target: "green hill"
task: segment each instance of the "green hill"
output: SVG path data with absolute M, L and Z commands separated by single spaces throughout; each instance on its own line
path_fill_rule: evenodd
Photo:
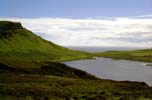
M 148 62 L 152 62 L 152 49 L 146 49 L 144 50 L 138 50 L 124 51 L 111 51 L 96 53 L 94 54 L 95 56 L 104 57 L 116 59 L 121 59 L 132 60 L 137 61 Z
M 55 44 L 49 41 L 47 41 L 38 36 L 37 36 L 30 31 L 22 27 L 23 26 L 19 23 L 6 21 L 0 21 L 0 57 L 1 61 L 5 62 L 6 61 L 14 61 L 12 60 L 19 61 L 41 61 L 62 61 L 69 60 L 80 59 L 89 57 L 88 53 L 84 52 L 76 51 L 65 48 Z

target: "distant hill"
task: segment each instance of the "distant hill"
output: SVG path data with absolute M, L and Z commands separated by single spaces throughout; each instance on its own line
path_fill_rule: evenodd
M 142 50 L 138 50 L 124 51 L 113 51 L 101 52 L 93 54 L 96 55 L 94 56 L 104 57 L 116 59 L 121 59 L 132 60 L 137 61 L 148 62 L 152 62 L 152 49 L 146 49 Z
M 22 27 L 21 23 L 16 22 L 4 21 L 0 21 L 0 59 L 1 61 L 10 60 L 10 61 L 15 60 L 34 61 L 60 61 L 71 60 L 75 59 L 86 58 L 88 57 L 88 53 L 84 52 L 77 51 L 68 49 L 55 44 L 40 37 L 36 35 L 32 32 Z

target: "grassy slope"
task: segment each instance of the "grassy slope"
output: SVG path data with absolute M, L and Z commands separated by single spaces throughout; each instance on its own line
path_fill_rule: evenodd
M 70 50 L 57 45 L 47 41 L 35 35 L 30 31 L 23 28 L 20 23 L 16 23 L 0 21 L 0 62 L 5 64 L 0 64 L 0 100 L 33 100 L 33 98 L 42 98 L 48 97 L 52 100 L 105 100 L 103 99 L 110 100 L 140 100 L 151 100 L 152 98 L 151 90 L 145 83 L 131 82 L 121 82 L 106 80 L 100 80 L 89 74 L 83 71 L 71 68 L 63 64 L 55 63 L 51 61 L 60 61 L 76 59 L 84 58 L 88 57 L 88 53 Z M 40 100 L 36 99 L 34 100 Z
M 88 57 L 87 53 L 78 51 L 71 50 L 57 45 L 51 42 L 45 40 L 38 36 L 37 36 L 30 31 L 24 28 L 18 23 L 7 22 L 1 21 L 0 24 L 0 58 L 3 62 L 7 61 L 7 63 L 10 61 L 18 61 L 22 62 L 23 61 L 58 61 L 71 60 L 75 59 L 86 58 Z
M 152 62 L 152 49 L 146 49 L 144 50 L 139 50 L 125 51 L 110 51 L 106 52 L 96 53 L 93 55 L 101 57 L 106 57 L 116 59 L 121 59 L 132 60 L 137 61 L 148 62 Z

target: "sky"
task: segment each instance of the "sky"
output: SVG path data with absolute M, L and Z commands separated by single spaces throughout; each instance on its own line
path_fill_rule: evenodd
M 113 46 L 146 47 L 152 47 L 152 0 L 42 0 L 0 0 L 0 20 L 18 21 L 22 23 L 25 28 L 32 30 L 36 34 L 41 36 L 46 39 L 54 42 L 61 45 L 68 46 Z

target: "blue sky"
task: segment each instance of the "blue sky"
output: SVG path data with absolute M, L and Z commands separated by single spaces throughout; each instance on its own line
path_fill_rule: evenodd
M 46 39 L 54 42 L 61 45 L 68 46 L 118 46 L 141 47 L 152 47 L 152 0 L 0 0 L 0 20 L 4 20 L 17 21 L 22 23 L 24 27 L 31 30 L 36 34 Z
M 61 18 L 78 18 L 97 17 L 120 17 L 137 16 L 141 15 L 150 14 L 152 11 L 152 0 L 0 0 L 0 8 L 1 6 L 0 13 L 0 17 L 8 17 L 27 18 L 37 18 L 42 17 Z

